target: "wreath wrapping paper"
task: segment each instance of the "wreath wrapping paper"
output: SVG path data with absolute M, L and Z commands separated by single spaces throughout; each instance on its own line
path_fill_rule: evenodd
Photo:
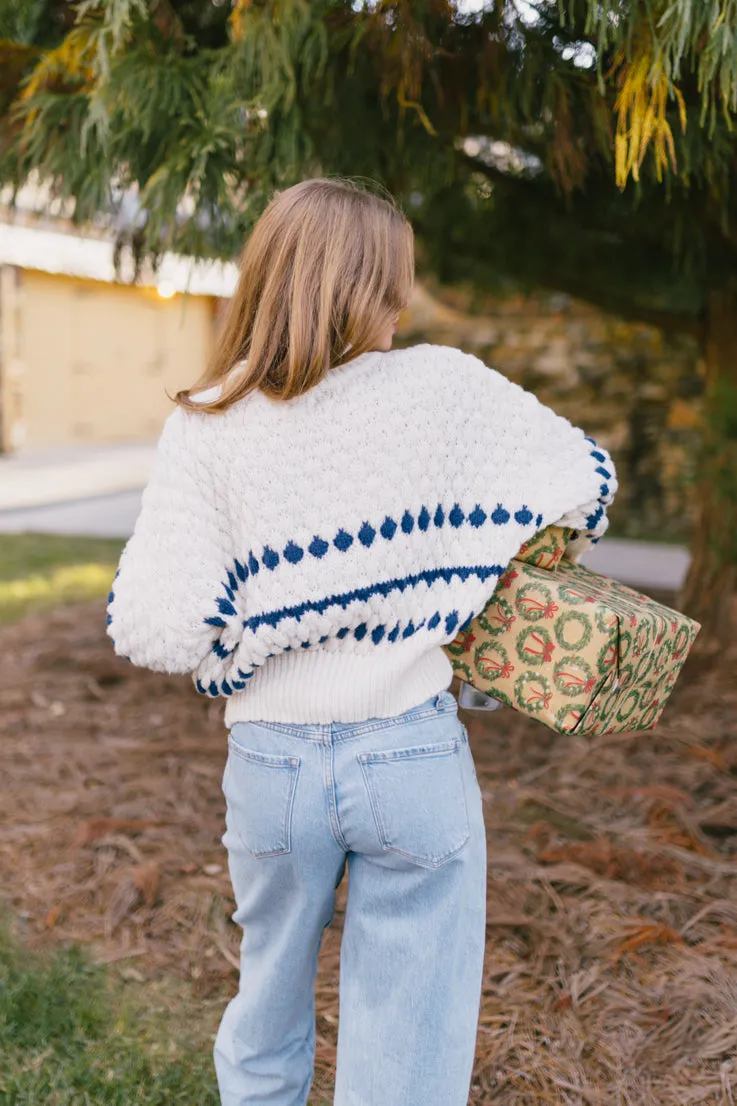
M 486 609 L 445 649 L 457 676 L 480 690 L 561 733 L 596 734 L 652 729 L 657 723 L 699 631 L 699 623 L 641 593 L 565 559 L 565 549 L 574 532 L 568 529 L 549 527 L 524 544 L 503 575 Z

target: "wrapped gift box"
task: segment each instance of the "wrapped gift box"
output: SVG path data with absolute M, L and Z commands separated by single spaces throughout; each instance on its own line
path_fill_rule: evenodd
M 483 692 L 561 732 L 593 734 L 649 729 L 656 725 L 700 628 L 698 623 L 643 594 L 566 559 L 565 550 L 573 531 L 550 527 L 524 545 L 501 578 L 487 607 L 446 649 L 457 676 Z

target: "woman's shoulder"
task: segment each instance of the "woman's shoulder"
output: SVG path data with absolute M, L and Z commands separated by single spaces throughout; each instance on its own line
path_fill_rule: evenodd
M 460 378 L 468 382 L 475 380 L 482 381 L 487 387 L 493 376 L 500 375 L 476 356 L 457 347 L 430 343 L 420 343 L 396 349 L 387 354 L 388 364 L 405 365 L 414 371 L 423 372 L 440 379 L 446 379 L 450 384 Z

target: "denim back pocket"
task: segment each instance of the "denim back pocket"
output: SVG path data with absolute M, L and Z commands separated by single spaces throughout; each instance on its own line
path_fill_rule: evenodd
M 255 858 L 262 858 L 290 853 L 291 848 L 291 822 L 300 762 L 297 757 L 266 754 L 246 749 L 228 737 L 229 756 L 223 780 L 223 791 L 227 801 L 232 827 Z
M 456 855 L 469 840 L 470 832 L 463 773 L 461 740 L 455 739 L 437 744 L 363 754 L 358 757 L 382 848 L 424 867 L 438 867 Z

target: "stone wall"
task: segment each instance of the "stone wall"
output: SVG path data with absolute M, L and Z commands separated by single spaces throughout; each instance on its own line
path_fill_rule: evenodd
M 621 488 L 610 512 L 610 534 L 689 542 L 693 520 L 695 462 L 704 368 L 696 342 L 688 337 L 667 335 L 654 328 L 611 317 L 566 296 L 538 294 L 484 302 L 482 313 L 469 314 L 464 310 L 467 300 L 462 291 L 442 292 L 442 301 L 418 284 L 410 309 L 403 317 L 397 345 L 425 341 L 458 346 L 475 355 L 536 394 L 545 403 L 574 422 L 609 449 L 617 465 Z

